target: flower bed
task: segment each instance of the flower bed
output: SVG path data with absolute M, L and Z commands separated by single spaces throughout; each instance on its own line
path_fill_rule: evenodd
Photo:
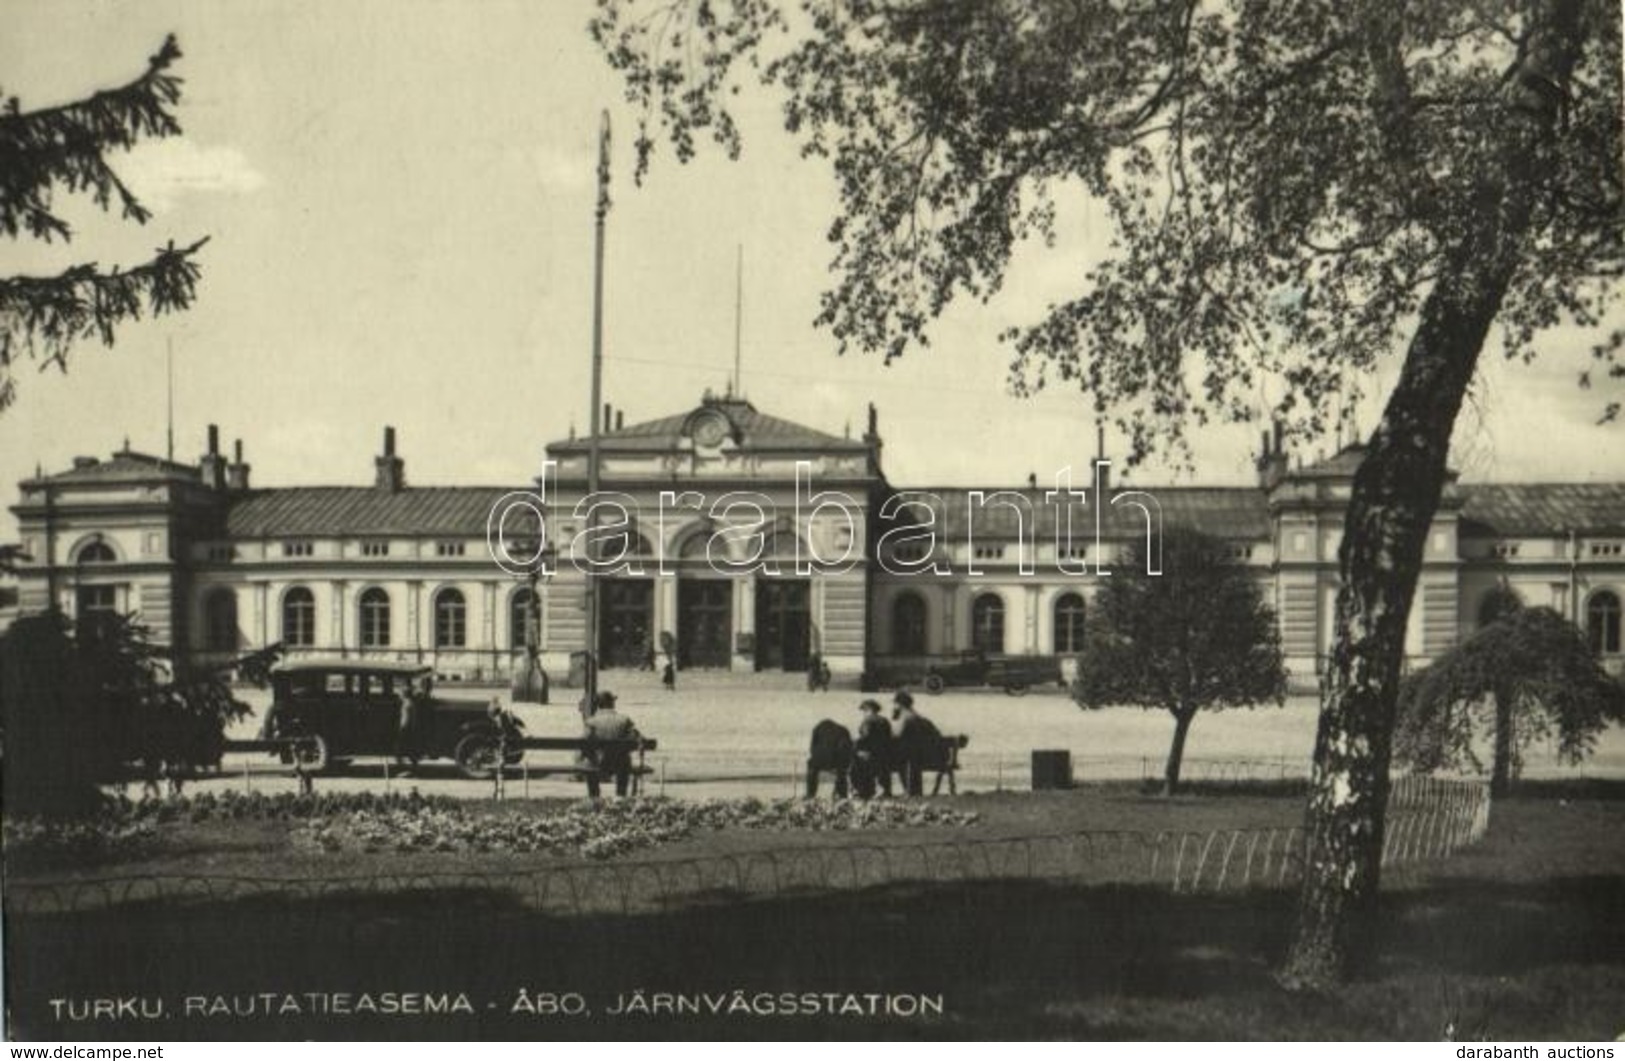
M 737 829 L 776 830 L 851 830 L 973 825 L 979 816 L 926 803 L 777 800 L 769 803 L 754 799 L 681 802 L 663 799 L 639 799 L 597 804 L 586 801 L 557 811 L 501 815 L 472 812 L 459 805 L 386 808 L 312 817 L 295 829 L 295 843 L 326 852 L 438 851 L 443 852 L 544 853 L 602 859 L 681 839 L 699 831 Z
M 456 801 L 443 797 L 426 797 L 413 790 L 410 794 L 332 793 L 309 795 L 226 792 L 204 793 L 177 799 L 108 797 L 94 818 L 62 819 L 4 816 L 3 840 L 6 857 L 24 865 L 82 864 L 88 861 L 135 856 L 153 847 L 160 836 L 160 828 L 174 824 L 228 821 L 296 821 L 331 818 L 351 814 L 416 813 L 456 806 Z
M 699 802 L 646 799 L 578 803 L 558 808 L 498 807 L 421 794 L 321 793 L 311 795 L 244 793 L 228 791 L 171 799 L 110 798 L 96 818 L 87 820 L 5 819 L 4 844 L 7 858 L 34 865 L 68 864 L 139 855 L 154 848 L 171 829 L 199 823 L 286 822 L 293 846 L 311 852 L 447 852 L 540 853 L 602 860 L 710 830 L 851 830 L 961 826 L 976 823 L 978 815 L 925 802 L 901 801 L 714 800 Z

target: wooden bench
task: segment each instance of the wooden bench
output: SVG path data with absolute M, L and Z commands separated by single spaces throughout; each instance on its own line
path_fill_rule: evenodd
M 608 780 L 613 776 L 578 761 L 588 753 L 610 750 L 619 750 L 634 754 L 636 759 L 631 771 L 631 794 L 639 794 L 643 777 L 655 771 L 645 763 L 645 753 L 658 750 L 658 741 L 651 738 L 605 739 L 582 737 L 571 738 L 553 737 L 525 737 L 508 743 L 510 747 L 516 747 L 524 751 L 566 751 L 575 753 L 576 760 L 568 764 L 531 766 L 528 762 L 525 767 L 528 774 L 544 776 L 564 775 L 585 778 L 595 775 L 599 781 Z
M 941 768 L 937 769 L 931 794 L 933 797 L 939 794 L 944 777 L 946 777 L 950 794 L 957 795 L 956 773 L 959 768 L 959 751 L 969 745 L 969 735 L 941 735 L 938 753 L 940 757 L 936 761 L 942 764 Z
M 278 738 L 238 740 L 225 740 L 222 745 L 222 754 L 237 753 L 260 753 L 285 754 L 290 762 L 292 772 L 297 777 L 301 794 L 310 794 L 313 790 L 312 773 L 306 768 L 304 760 L 297 754 L 297 748 L 302 744 L 309 744 L 311 739 L 308 735 Z
M 579 757 L 590 751 L 621 750 L 635 754 L 636 760 L 632 770 L 634 793 L 641 788 L 641 777 L 654 772 L 645 762 L 645 753 L 658 750 L 658 741 L 650 738 L 633 738 L 621 740 L 609 740 L 581 737 L 525 737 L 507 742 L 508 748 L 524 751 L 569 751 Z M 312 776 L 298 755 L 292 754 L 299 744 L 310 741 L 308 737 L 241 740 L 226 740 L 222 746 L 222 753 L 289 753 L 292 771 L 299 779 L 301 793 L 312 792 Z M 596 773 L 601 781 L 608 776 L 576 760 L 566 765 L 525 765 L 526 774 L 540 776 L 566 775 L 584 778 Z
M 968 735 L 941 735 L 936 748 L 936 754 L 927 760 L 933 764 L 922 769 L 922 774 L 934 772 L 935 776 L 931 796 L 940 795 L 943 779 L 947 779 L 950 794 L 957 795 L 956 773 L 959 768 L 959 751 L 969 745 Z M 893 744 L 894 757 L 887 766 L 887 777 L 894 773 L 902 783 L 904 794 L 908 792 L 907 763 L 900 758 L 900 748 Z M 814 787 L 809 785 L 808 794 L 812 795 Z M 886 792 L 890 792 L 888 779 Z

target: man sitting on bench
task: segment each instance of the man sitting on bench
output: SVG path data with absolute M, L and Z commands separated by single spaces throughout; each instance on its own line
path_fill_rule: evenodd
M 582 752 L 582 765 L 587 768 L 586 779 L 589 797 L 596 800 L 601 797 L 600 781 L 604 775 L 613 775 L 617 797 L 627 797 L 632 770 L 631 750 L 624 747 L 603 747 Z M 612 692 L 604 691 L 597 694 L 594 711 L 586 716 L 583 736 L 590 740 L 611 741 L 637 740 L 641 736 L 632 720 L 616 711 L 616 697 Z

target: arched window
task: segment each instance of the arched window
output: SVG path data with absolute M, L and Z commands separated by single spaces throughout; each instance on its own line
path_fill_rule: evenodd
M 391 608 L 388 594 L 383 588 L 373 587 L 363 592 L 360 598 L 360 643 L 363 648 L 387 648 L 390 644 L 390 630 Z
M 510 602 L 510 649 L 523 650 L 529 646 L 532 633 L 536 635 L 535 639 L 539 645 L 539 631 L 536 627 L 538 617 L 532 613 L 533 591 L 527 588 L 516 591 L 512 596 Z
M 972 611 L 972 648 L 990 654 L 1002 653 L 1004 649 L 1004 603 L 997 594 L 985 593 L 974 599 Z
M 678 548 L 678 558 L 683 561 L 704 562 L 708 560 L 708 544 L 714 532 L 708 527 L 703 526 L 684 538 Z M 720 541 L 715 551 L 718 558 L 726 558 L 728 552 Z
M 282 642 L 289 647 L 310 647 L 315 645 L 315 602 L 313 592 L 307 587 L 297 586 L 287 590 L 282 603 Z
M 116 555 L 110 546 L 101 541 L 92 541 L 84 546 L 79 552 L 77 559 L 77 564 L 100 564 L 116 562 Z
M 1592 595 L 1587 605 L 1586 624 L 1592 651 L 1602 654 L 1618 654 L 1621 648 L 1621 605 L 1619 597 L 1611 591 L 1602 591 Z
M 436 648 L 461 648 L 466 646 L 466 606 L 463 594 L 458 589 L 448 588 L 436 594 L 434 602 L 434 644 Z
M 1070 654 L 1082 651 L 1084 643 L 1085 604 L 1081 595 L 1068 591 L 1057 598 L 1054 605 L 1054 651 L 1058 654 Z
M 904 655 L 923 655 L 926 651 L 926 609 L 924 601 L 917 592 L 903 592 L 893 602 L 893 648 L 896 653 Z
M 652 557 L 653 550 L 648 538 L 634 529 L 623 529 L 620 533 L 592 539 L 592 556 L 599 561 L 623 560 L 628 562 L 633 558 Z
M 784 528 L 766 532 L 761 555 L 762 560 L 776 560 L 781 568 L 788 573 L 793 572 L 798 553 L 799 537 L 795 532 Z M 803 549 L 802 556 L 807 555 Z
M 1487 626 L 1519 610 L 1523 605 L 1522 599 L 1517 592 L 1504 585 L 1498 585 L 1489 590 L 1481 600 L 1478 612 L 1478 624 L 1480 628 Z
M 210 592 L 204 600 L 204 614 L 205 646 L 209 651 L 235 651 L 239 646 L 236 594 L 230 589 L 219 588 Z

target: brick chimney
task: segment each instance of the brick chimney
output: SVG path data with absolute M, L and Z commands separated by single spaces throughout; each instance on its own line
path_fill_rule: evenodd
M 379 489 L 397 492 L 404 488 L 404 461 L 396 455 L 396 438 L 394 426 L 386 426 L 384 430 L 384 452 L 375 461 L 376 468 L 375 487 Z
M 226 460 L 219 450 L 219 430 L 217 425 L 209 424 L 207 430 L 207 451 L 200 459 L 199 465 L 203 483 L 207 488 L 215 490 L 224 490 L 226 485 Z
M 241 439 L 236 439 L 234 443 L 233 460 L 227 467 L 226 472 L 227 487 L 233 491 L 245 491 L 249 489 L 249 476 L 251 468 L 243 459 L 243 444 Z
M 1259 487 L 1266 491 L 1273 490 L 1288 473 L 1289 467 L 1283 444 L 1284 436 L 1283 424 L 1275 420 L 1272 431 L 1261 432 L 1261 449 L 1255 463 L 1259 478 Z

